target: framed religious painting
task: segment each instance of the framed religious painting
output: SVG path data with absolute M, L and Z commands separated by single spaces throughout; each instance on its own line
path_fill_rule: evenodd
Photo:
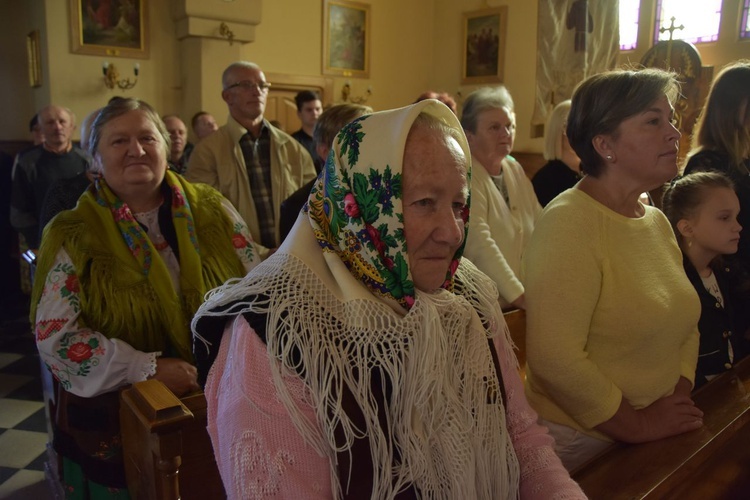
M 71 52 L 81 54 L 147 59 L 149 55 L 147 14 L 148 0 L 69 0 L 70 14 Z
M 503 6 L 463 13 L 463 39 L 462 84 L 498 83 L 503 81 L 507 15 L 507 6 Z
M 369 74 L 370 40 L 370 5 L 366 4 L 341 0 L 324 0 L 323 5 L 323 74 L 368 78 Z

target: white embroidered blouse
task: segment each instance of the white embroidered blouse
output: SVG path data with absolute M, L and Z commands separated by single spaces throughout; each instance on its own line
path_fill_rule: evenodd
M 64 249 L 60 249 L 46 278 L 43 291 L 38 305 L 34 331 L 40 356 L 55 377 L 67 391 L 82 397 L 93 397 L 113 390 L 121 386 L 144 380 L 156 373 L 156 358 L 162 353 L 138 351 L 124 341 L 108 338 L 101 333 L 79 325 L 80 307 L 77 272 L 68 254 Z M 222 200 L 222 207 L 230 219 L 233 229 L 232 235 L 233 247 L 247 272 L 260 262 L 259 253 L 245 223 L 228 200 Z M 173 282 L 179 286 L 179 264 L 170 247 L 160 244 L 158 222 L 153 213 L 133 214 L 148 229 L 147 233 L 166 264 Z M 91 359 L 83 368 L 81 362 Z

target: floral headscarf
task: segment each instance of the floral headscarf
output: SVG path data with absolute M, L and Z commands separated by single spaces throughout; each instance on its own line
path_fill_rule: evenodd
M 153 255 L 156 250 L 143 229 L 135 218 L 130 209 L 108 186 L 104 178 L 100 178 L 95 180 L 95 187 L 92 191 L 97 202 L 100 206 L 109 208 L 112 214 L 116 226 L 134 259 L 136 260 L 144 275 L 148 275 L 152 267 Z M 192 256 L 199 256 L 200 252 L 193 219 L 191 207 L 185 197 L 183 189 L 177 177 L 170 172 L 165 175 L 164 182 L 168 186 L 171 193 L 173 220 L 177 223 L 184 221 L 184 229 L 189 239 L 191 246 L 189 253 L 192 261 L 197 260 Z M 182 250 L 187 252 L 187 248 Z
M 456 116 L 443 104 L 436 100 L 430 99 L 411 106 L 361 117 L 345 126 L 337 136 L 324 168 L 313 187 L 308 202 L 308 214 L 318 242 L 324 252 L 334 252 L 340 257 L 354 277 L 365 285 L 376 296 L 393 298 L 408 310 L 414 303 L 414 284 L 410 273 L 403 223 L 402 194 L 402 174 L 406 140 L 413 123 L 420 113 L 428 113 L 459 132 L 459 143 L 467 160 L 467 179 L 470 174 L 469 162 L 470 152 L 463 130 Z M 442 288 L 452 291 L 454 274 L 463 251 L 468 227 L 468 202 L 464 212 L 465 230 L 463 242 L 455 254 Z M 383 144 L 392 145 L 383 149 Z
M 423 111 L 453 129 L 466 158 L 471 156 L 458 120 L 443 103 L 427 99 L 409 107 L 372 114 L 352 122 L 341 131 L 308 200 L 307 217 L 301 215 L 280 249 L 238 282 L 230 282 L 213 292 L 196 315 L 192 326 L 197 334 L 224 329 L 229 319 L 244 322 L 264 341 L 276 394 L 304 441 L 329 460 L 331 487 L 336 498 L 391 498 L 412 493 L 427 498 L 517 498 L 520 471 L 506 423 L 501 376 L 487 342 L 494 336 L 506 334 L 495 285 L 466 259 L 459 261 L 463 248 L 457 250 L 442 287 L 454 292 L 416 293 L 410 270 L 403 226 L 402 195 L 403 156 L 409 130 Z M 247 338 L 233 327 L 228 352 L 240 352 L 224 372 L 214 371 L 216 393 L 253 401 L 241 377 L 250 358 L 233 340 Z M 230 425 L 219 429 L 220 441 L 239 451 L 253 447 Z M 253 433 L 278 432 L 266 416 L 253 427 Z M 244 485 L 247 468 L 234 477 Z M 304 383 L 304 392 L 292 383 L 297 377 Z M 309 405 L 315 420 L 304 409 Z

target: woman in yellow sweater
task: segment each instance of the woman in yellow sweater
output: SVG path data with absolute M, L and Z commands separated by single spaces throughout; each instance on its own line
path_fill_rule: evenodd
M 677 175 L 676 156 L 679 133 L 673 125 L 674 103 L 679 87 L 672 75 L 658 70 L 618 71 L 592 76 L 575 90 L 566 133 L 581 162 L 586 176 L 572 189 L 560 195 L 547 206 L 535 229 L 524 260 L 528 321 L 527 342 L 528 376 L 526 388 L 528 398 L 556 439 L 558 453 L 571 471 L 606 448 L 611 441 L 646 442 L 700 428 L 703 414 L 690 399 L 698 353 L 699 299 L 683 271 L 681 254 L 665 215 L 639 201 L 640 193 L 659 187 Z

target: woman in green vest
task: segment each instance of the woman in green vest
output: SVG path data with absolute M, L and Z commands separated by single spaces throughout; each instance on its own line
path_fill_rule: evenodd
M 68 498 L 127 498 L 119 428 L 119 390 L 133 383 L 151 378 L 159 379 L 179 397 L 199 388 L 191 346 L 190 320 L 208 291 L 234 277 L 242 276 L 259 262 L 258 253 L 243 220 L 225 198 L 208 186 L 188 183 L 179 175 L 168 171 L 169 135 L 154 108 L 137 99 L 121 99 L 103 108 L 94 121 L 89 138 L 89 149 L 100 177 L 81 197 L 75 209 L 58 214 L 44 230 L 33 294 L 31 315 L 39 353 L 56 380 L 57 406 L 54 422 L 54 446 L 61 460 L 63 485 Z

